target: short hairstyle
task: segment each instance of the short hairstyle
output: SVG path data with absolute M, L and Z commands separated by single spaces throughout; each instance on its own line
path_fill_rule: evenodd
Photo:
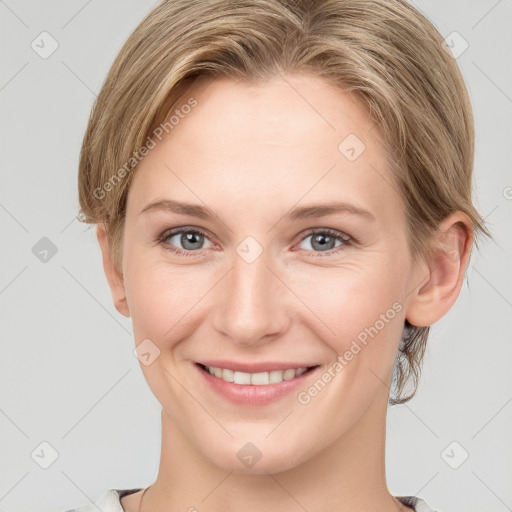
M 127 195 L 135 167 L 164 127 L 167 133 L 173 128 L 172 111 L 187 88 L 198 79 L 225 77 L 260 85 L 275 76 L 297 72 L 315 76 L 358 97 L 377 127 L 377 132 L 383 139 L 397 189 L 406 206 L 410 249 L 413 259 L 429 256 L 440 221 L 459 209 L 470 217 L 474 233 L 491 236 L 472 202 L 472 185 L 474 142 L 473 114 L 465 84 L 454 58 L 447 52 L 440 34 L 424 15 L 404 0 L 163 0 L 144 18 L 129 37 L 114 61 L 93 107 L 82 145 L 79 166 L 80 221 L 105 224 L 115 264 L 119 269 L 122 262 L 122 244 Z M 430 327 L 410 327 L 410 336 L 404 338 L 397 356 L 393 379 L 398 394 L 389 403 L 404 403 L 415 395 Z M 405 385 L 412 379 L 413 391 L 404 397 Z

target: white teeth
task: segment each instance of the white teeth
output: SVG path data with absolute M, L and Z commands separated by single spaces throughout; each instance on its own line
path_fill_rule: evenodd
M 235 371 L 234 374 L 234 381 L 232 381 L 236 384 L 246 385 L 251 384 L 251 374 L 243 372 Z
M 269 374 L 269 379 L 270 383 L 278 383 L 282 382 L 283 378 L 283 372 L 279 370 L 275 370 L 277 371 L 270 371 Z
M 279 370 L 275 370 L 268 372 L 249 373 L 214 367 L 210 367 L 206 366 L 207 371 L 216 377 L 228 382 L 233 382 L 240 385 L 264 385 L 280 383 L 284 380 L 290 380 L 303 374 L 307 369 L 306 367 L 295 369 Z
M 284 371 L 283 375 L 283 379 L 286 380 L 290 380 L 294 378 L 295 376 L 295 370 L 293 369 L 288 369 Z
M 223 369 L 222 372 L 220 379 L 221 378 L 226 381 L 229 382 L 233 382 L 234 380 L 234 372 L 231 370 L 227 369 Z
M 269 373 L 267 372 L 262 372 L 260 373 L 255 373 L 251 375 L 251 384 L 256 385 L 265 385 L 269 384 Z

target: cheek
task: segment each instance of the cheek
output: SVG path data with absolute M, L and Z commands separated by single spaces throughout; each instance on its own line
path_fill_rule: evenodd
M 392 269 L 366 268 L 321 269 L 321 272 L 309 269 L 303 276 L 295 275 L 293 281 L 299 285 L 297 293 L 305 304 L 314 314 L 307 317 L 311 318 L 310 327 L 314 329 L 318 337 L 331 347 L 338 357 L 346 354 L 346 359 L 358 359 L 360 365 L 364 359 L 370 364 L 377 360 L 394 361 L 398 341 L 403 328 L 404 307 L 401 303 L 400 283 Z
M 199 312 L 201 300 L 214 283 L 213 275 L 210 285 L 206 274 L 197 272 L 192 266 L 185 265 L 181 267 L 175 265 L 171 266 L 164 261 L 142 254 L 133 254 L 127 261 L 125 279 L 127 298 L 133 323 L 135 338 L 137 342 L 148 337 L 162 348 L 164 343 L 168 345 L 190 334 L 194 320 Z

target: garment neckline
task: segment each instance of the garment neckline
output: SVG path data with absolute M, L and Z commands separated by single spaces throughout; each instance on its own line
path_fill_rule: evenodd
M 393 496 L 397 499 L 403 504 L 407 506 L 412 507 L 415 512 L 436 512 L 422 499 L 418 497 L 414 496 Z M 119 512 L 126 512 L 121 504 L 120 499 L 131 494 L 138 492 L 145 488 L 131 488 L 129 489 L 110 489 L 109 492 L 113 491 L 117 496 L 119 500 Z

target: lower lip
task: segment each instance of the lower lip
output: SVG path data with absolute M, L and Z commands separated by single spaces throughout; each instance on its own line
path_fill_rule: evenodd
M 224 381 L 223 379 L 216 377 L 205 370 L 197 364 L 194 365 L 210 387 L 221 396 L 229 401 L 238 405 L 262 406 L 274 402 L 298 389 L 305 384 L 305 381 L 311 377 L 320 367 L 316 367 L 290 380 L 284 380 L 280 383 L 264 385 L 242 385 Z

